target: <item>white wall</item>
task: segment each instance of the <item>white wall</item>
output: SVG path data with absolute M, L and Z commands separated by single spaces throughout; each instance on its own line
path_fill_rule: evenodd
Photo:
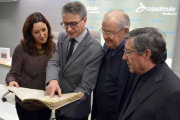
M 11 57 L 15 47 L 19 44 L 22 37 L 22 28 L 26 18 L 32 13 L 35 12 L 40 12 L 46 17 L 50 24 L 52 28 L 52 32 L 58 32 L 63 31 L 65 30 L 61 27 L 60 22 L 62 21 L 61 14 L 61 10 L 62 6 L 68 2 L 70 1 L 68 0 L 18 0 L 15 2 L 0 2 L 0 47 L 6 47 L 10 48 L 11 55 Z M 5 84 L 5 79 L 6 75 L 9 70 L 10 67 L 0 65 L 0 84 Z

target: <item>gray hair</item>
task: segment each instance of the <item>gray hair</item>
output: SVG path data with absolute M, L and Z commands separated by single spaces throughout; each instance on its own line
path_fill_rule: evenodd
M 104 19 L 110 19 L 115 18 L 115 21 L 116 19 L 118 23 L 120 28 L 130 28 L 130 21 L 129 17 L 124 11 L 120 10 L 110 10 L 112 11 L 108 11 L 104 16 Z
M 73 14 L 77 14 L 82 18 L 87 16 L 87 13 L 86 8 L 81 2 L 77 1 L 73 2 L 70 2 L 63 6 L 61 14 L 72 13 Z
M 138 28 L 131 31 L 127 34 L 126 33 L 125 39 L 128 40 L 132 40 L 132 45 L 136 50 L 140 50 L 138 52 L 139 55 L 142 55 L 144 51 L 144 50 L 149 49 L 151 52 L 151 59 L 153 63 L 160 63 L 165 61 L 167 57 L 167 52 L 165 39 L 163 35 L 157 28 L 150 27 L 147 27 L 143 28 Z

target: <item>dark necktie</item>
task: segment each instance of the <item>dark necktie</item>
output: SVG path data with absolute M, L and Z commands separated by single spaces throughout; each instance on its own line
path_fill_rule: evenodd
M 67 62 L 71 56 L 72 55 L 75 43 L 76 40 L 75 39 L 71 39 L 70 42 L 70 46 L 67 57 Z

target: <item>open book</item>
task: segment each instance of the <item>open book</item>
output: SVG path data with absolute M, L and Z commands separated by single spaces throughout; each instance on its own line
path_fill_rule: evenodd
M 84 94 L 85 93 L 72 93 L 62 94 L 61 98 L 60 96 L 59 98 L 56 94 L 54 97 L 50 98 L 50 96 L 46 94 L 46 92 L 42 90 L 32 89 L 20 87 L 19 88 L 10 86 L 3 86 L 6 88 L 10 91 L 14 93 L 14 94 L 19 97 L 18 98 L 22 100 L 22 102 L 29 102 L 34 104 L 38 106 L 47 107 L 53 110 L 57 109 L 66 105 L 82 98 Z

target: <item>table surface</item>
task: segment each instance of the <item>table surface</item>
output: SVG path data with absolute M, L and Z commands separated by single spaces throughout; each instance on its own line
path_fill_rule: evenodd
M 12 93 L 10 93 L 5 96 L 7 100 L 8 101 L 4 102 L 2 101 L 2 97 L 8 90 L 6 88 L 5 89 L 1 83 L 0 85 L 0 99 L 1 97 L 0 104 L 0 118 L 5 120 L 18 120 L 18 118 L 15 107 L 15 95 Z
M 11 60 L 4 60 L 0 59 L 0 64 L 3 65 L 7 66 L 11 66 Z
M 14 93 L 10 93 L 5 96 L 5 97 L 7 100 L 6 102 L 2 102 L 2 97 L 8 90 L 2 86 L 5 86 L 1 84 L 0 85 L 0 99 L 1 97 L 0 104 L 0 120 L 19 120 L 17 114 L 15 107 L 15 95 Z M 55 112 L 53 109 L 52 114 L 52 118 L 55 118 Z

